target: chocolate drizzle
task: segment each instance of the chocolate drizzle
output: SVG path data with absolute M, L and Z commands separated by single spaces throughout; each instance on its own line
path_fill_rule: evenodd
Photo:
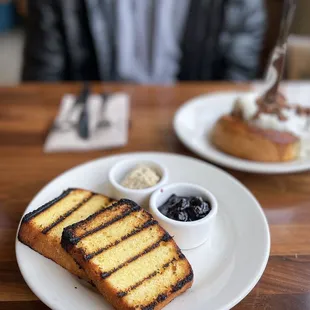
M 258 98 L 256 102 L 258 109 L 257 113 L 254 115 L 253 120 L 254 120 L 258 119 L 261 114 L 272 114 L 277 116 L 280 121 L 286 121 L 287 117 L 283 114 L 283 109 L 289 109 L 293 108 L 289 105 L 288 105 L 285 98 L 282 94 L 278 93 L 278 94 L 273 102 L 265 102 L 262 98 Z
M 302 116 L 306 116 L 310 117 L 310 108 L 308 107 L 303 107 L 299 105 L 296 105 L 295 108 L 296 114 Z
M 265 102 L 263 97 L 261 97 L 256 100 L 256 104 L 258 108 L 258 110 L 251 120 L 257 120 L 261 114 L 266 114 L 273 115 L 277 116 L 278 120 L 283 122 L 289 119 L 284 115 L 283 110 L 294 110 L 298 116 L 305 116 L 310 117 L 310 107 L 303 107 L 300 105 L 289 105 L 285 98 L 282 94 L 278 93 L 278 94 L 273 102 Z M 238 109 L 234 109 L 231 114 L 233 116 L 238 118 L 243 119 L 242 111 Z

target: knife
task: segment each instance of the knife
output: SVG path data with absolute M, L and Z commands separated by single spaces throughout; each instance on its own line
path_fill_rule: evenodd
M 82 139 L 87 140 L 89 137 L 89 119 L 87 107 L 87 101 L 90 94 L 90 87 L 88 82 L 84 82 L 83 87 L 80 94 L 78 98 L 77 97 L 76 105 L 82 105 L 82 110 L 79 119 L 77 128 L 78 134 Z

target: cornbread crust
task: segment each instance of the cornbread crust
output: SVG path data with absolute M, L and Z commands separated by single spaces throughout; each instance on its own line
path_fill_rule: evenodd
M 290 133 L 273 130 L 262 129 L 251 126 L 237 117 L 229 115 L 225 115 L 218 120 L 211 134 L 211 142 L 220 150 L 235 157 L 242 158 L 254 161 L 265 162 L 284 162 L 294 160 L 299 156 L 300 148 L 300 139 Z
M 71 188 L 65 191 L 58 197 L 45 204 L 39 208 L 25 215 L 22 220 L 18 235 L 18 240 L 35 251 L 50 259 L 78 277 L 88 280 L 87 276 L 83 269 L 77 264 L 67 252 L 63 250 L 60 244 L 63 224 L 70 221 L 76 214 L 80 214 L 78 220 L 85 218 L 94 213 L 87 210 L 87 204 L 92 203 L 91 199 L 96 199 L 103 204 L 100 206 L 95 206 L 93 202 L 92 210 L 99 210 L 109 205 L 113 201 L 108 197 L 80 189 Z M 78 197 L 74 203 L 67 203 L 66 210 L 62 212 L 65 201 L 69 199 L 75 200 L 75 196 Z M 49 223 L 50 216 L 52 213 L 56 219 Z M 59 234 L 54 231 L 59 229 Z
M 193 280 L 192 268 L 170 235 L 154 220 L 150 214 L 131 201 L 127 200 L 121 200 L 110 207 L 91 216 L 87 219 L 64 229 L 61 243 L 63 247 L 81 266 L 105 298 L 109 302 L 117 309 L 130 310 L 139 309 L 144 310 L 161 309 L 177 296 L 191 287 Z M 87 251 L 87 245 L 93 248 L 92 239 L 92 232 L 102 234 L 102 238 L 108 234 L 111 225 L 122 222 L 129 217 L 144 218 L 139 227 L 132 227 L 133 232 L 121 237 L 120 241 L 112 242 L 110 246 L 105 246 L 103 250 L 97 249 L 94 254 Z M 100 264 L 100 256 L 106 257 L 110 263 L 109 253 L 121 252 L 125 250 L 127 257 L 117 257 L 116 262 L 112 269 L 102 272 L 108 266 Z M 146 297 L 140 299 L 138 304 L 128 302 L 132 294 L 135 301 L 138 297 L 134 294 L 141 288 L 149 288 L 152 293 L 163 290 L 151 300 Z M 108 219 L 103 224 L 102 219 L 116 208 L 122 208 L 121 212 L 115 221 Z M 163 281 L 163 279 L 169 279 L 165 289 L 155 285 L 156 281 Z M 127 275 L 129 284 L 117 280 L 120 274 Z M 160 268 L 150 271 L 142 267 L 145 263 L 149 269 L 157 264 Z M 144 235 L 148 236 L 148 229 L 150 233 L 151 243 L 147 244 L 148 240 L 142 239 Z M 128 253 L 126 246 L 130 248 L 136 254 Z M 87 236 L 88 242 L 81 246 L 81 244 Z M 130 272 L 134 272 L 135 278 L 130 277 Z M 133 250 L 130 244 L 137 244 Z M 86 228 L 86 234 L 80 235 Z M 87 229 L 92 225 L 92 231 Z M 162 257 L 160 253 L 168 254 Z M 143 277 L 137 281 L 138 276 Z M 98 226 L 93 225 L 98 221 Z M 116 258 L 111 256 L 112 261 Z M 150 273 L 145 275 L 146 271 Z

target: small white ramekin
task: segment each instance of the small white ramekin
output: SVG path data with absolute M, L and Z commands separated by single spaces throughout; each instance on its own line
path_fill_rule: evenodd
M 113 192 L 113 198 L 118 199 L 126 198 L 132 200 L 138 204 L 143 207 L 148 208 L 150 196 L 153 192 L 160 188 L 167 183 L 168 179 L 168 172 L 166 168 L 161 164 L 154 161 L 146 160 L 123 160 L 114 165 L 111 169 L 109 173 L 109 181 L 112 186 Z M 126 175 L 136 167 L 141 164 L 149 167 L 155 170 L 161 178 L 159 182 L 154 186 L 148 188 L 142 189 L 130 189 L 125 187 L 121 185 L 121 182 Z
M 195 248 L 201 245 L 207 241 L 215 219 L 218 209 L 218 204 L 216 199 L 212 193 L 200 186 L 187 183 L 175 183 L 162 187 L 152 194 L 150 201 L 150 211 L 154 217 L 174 238 L 179 247 L 183 250 L 187 250 Z M 183 222 L 171 219 L 167 217 L 157 209 L 166 202 L 172 194 L 185 197 L 192 196 L 201 197 L 210 203 L 211 207 L 210 213 L 205 217 L 199 220 L 191 222 Z

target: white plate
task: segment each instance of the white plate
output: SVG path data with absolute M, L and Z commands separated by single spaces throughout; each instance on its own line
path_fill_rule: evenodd
M 264 214 L 259 204 L 249 191 L 234 178 L 217 168 L 198 160 L 183 156 L 159 153 L 135 153 L 98 159 L 72 169 L 56 178 L 40 191 L 26 209 L 26 213 L 33 210 L 58 195 L 65 189 L 69 187 L 79 187 L 104 193 L 109 195 L 110 190 L 107 184 L 108 172 L 113 165 L 120 160 L 133 158 L 137 159 L 154 160 L 165 165 L 169 169 L 169 182 L 191 182 L 205 187 L 215 195 L 219 203 L 219 208 L 214 230 L 210 238 L 211 242 L 193 250 L 183 251 L 193 266 L 195 280 L 193 288 L 169 304 L 166 309 L 186 310 L 191 309 L 226 310 L 234 306 L 249 293 L 260 278 L 267 264 L 270 248 L 270 239 L 268 225 Z M 25 280 L 34 293 L 50 308 L 60 310 L 74 309 L 79 310 L 112 309 L 95 290 L 75 277 L 59 266 L 35 252 L 16 240 L 16 252 L 18 265 Z
M 285 173 L 298 172 L 310 169 L 310 159 L 301 159 L 286 163 L 263 163 L 246 160 L 231 156 L 216 149 L 209 141 L 209 135 L 215 123 L 223 114 L 227 114 L 231 112 L 235 99 L 244 93 L 240 92 L 224 92 L 222 93 L 216 93 L 208 95 L 204 95 L 193 99 L 183 105 L 177 112 L 174 119 L 174 128 L 177 135 L 184 145 L 185 145 L 192 151 L 202 157 L 215 163 L 226 167 L 243 171 L 259 173 Z

